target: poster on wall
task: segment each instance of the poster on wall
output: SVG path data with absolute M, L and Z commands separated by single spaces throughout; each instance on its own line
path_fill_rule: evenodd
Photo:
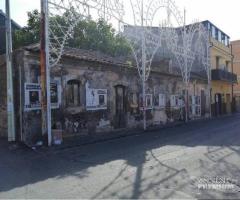
M 36 83 L 25 83 L 25 87 L 24 85 L 25 91 L 25 101 L 24 110 L 27 111 L 40 110 L 41 108 L 41 88 L 40 84 Z M 56 109 L 59 108 L 60 104 L 60 96 L 61 92 L 60 90 L 59 83 L 57 82 L 51 82 L 50 88 L 51 94 L 51 107 L 52 109 Z
M 41 103 L 40 105 L 41 99 L 41 88 L 39 84 L 29 83 L 25 83 L 25 104 L 24 109 L 28 111 L 41 109 Z
M 88 82 L 86 85 L 86 109 L 89 110 L 106 110 L 107 108 L 107 89 L 92 89 L 88 87 Z

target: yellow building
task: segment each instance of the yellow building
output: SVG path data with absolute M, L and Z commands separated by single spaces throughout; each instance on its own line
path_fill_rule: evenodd
M 215 117 L 223 114 L 228 114 L 232 112 L 233 84 L 237 82 L 237 76 L 232 73 L 232 62 L 233 58 L 232 53 L 230 42 L 230 37 L 223 32 L 209 21 L 204 21 L 203 23 L 209 31 L 210 35 L 210 41 L 211 47 L 210 51 L 211 61 L 211 72 L 212 76 L 211 89 L 211 97 L 212 113 Z
M 234 58 L 233 63 L 233 72 L 237 74 L 238 82 L 238 84 L 236 85 L 234 85 L 234 90 L 233 92 L 235 100 L 236 111 L 240 112 L 240 40 L 236 40 L 231 42 L 232 50 Z

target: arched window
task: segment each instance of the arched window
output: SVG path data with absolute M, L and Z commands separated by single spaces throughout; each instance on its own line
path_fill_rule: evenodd
M 69 80 L 67 83 L 67 105 L 70 106 L 80 106 L 80 81 L 78 80 Z

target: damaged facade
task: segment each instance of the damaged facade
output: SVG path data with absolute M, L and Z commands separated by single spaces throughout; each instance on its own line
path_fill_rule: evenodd
M 139 77 L 137 69 L 129 62 L 102 54 L 98 52 L 76 49 L 66 49 L 60 63 L 55 67 L 51 69 L 51 91 L 52 113 L 52 121 L 53 129 L 63 129 L 63 136 L 98 134 L 98 132 L 111 132 L 120 129 L 129 129 L 142 127 L 142 114 L 141 81 Z M 16 110 L 16 115 L 18 140 L 30 144 L 34 143 L 41 134 L 40 84 L 39 50 L 37 46 L 30 46 L 23 49 L 16 51 L 14 55 L 15 82 Z M 163 125 L 184 119 L 183 84 L 180 74 L 170 65 L 168 60 L 163 60 L 160 62 L 154 62 L 151 74 L 146 84 L 147 90 L 146 96 L 147 118 L 147 126 L 153 126 Z M 207 82 L 206 77 L 198 74 L 192 73 L 193 81 L 191 81 L 189 91 L 189 117 L 193 119 L 209 116 Z M 7 134 L 2 130 L 7 128 L 2 125 L 7 123 L 1 118 L 1 133 Z M 1 97 L 1 105 L 6 105 L 6 99 Z M 4 115 L 5 110 L 1 106 L 0 115 Z M 1 91 L 5 90 L 4 84 L 1 84 Z M 5 67 L 3 62 L 0 67 L 2 71 Z

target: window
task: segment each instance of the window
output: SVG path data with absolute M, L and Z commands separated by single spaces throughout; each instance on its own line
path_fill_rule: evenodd
M 228 46 L 229 46 L 229 39 L 226 35 L 225 37 L 225 45 Z
M 171 95 L 170 100 L 170 106 L 173 108 L 179 108 L 183 106 L 184 104 L 184 103 L 180 96 L 178 95 Z
M 211 24 L 209 23 L 208 23 L 208 28 L 209 32 L 211 28 Z
M 222 34 L 222 42 L 225 46 L 225 36 L 226 35 Z
M 145 94 L 145 109 L 149 110 L 153 109 L 153 95 L 151 94 Z M 140 110 L 143 110 L 143 96 L 144 95 L 140 94 Z
M 139 107 L 138 106 L 138 96 L 136 92 L 132 92 L 134 93 L 131 93 L 129 98 L 130 106 L 130 107 L 135 108 Z
M 216 31 L 214 26 L 212 26 L 212 37 L 215 38 L 215 33 Z
M 70 106 L 80 106 L 80 81 L 76 80 L 71 80 L 67 82 L 67 105 Z
M 217 55 L 216 60 L 216 69 L 220 68 L 219 67 L 219 61 L 220 59 Z
M 215 28 L 215 35 L 214 37 L 217 41 L 218 39 L 218 34 L 219 32 L 217 28 Z
M 145 98 L 145 102 L 146 108 L 149 108 L 147 109 L 152 108 L 153 101 L 152 100 L 152 94 L 146 94 Z
M 194 95 L 190 96 L 189 103 L 190 101 L 190 114 L 193 116 L 201 116 L 201 100 L 200 96 L 197 96 Z
M 159 107 L 165 107 L 166 105 L 166 95 L 164 94 L 159 94 Z
M 222 40 L 222 36 L 221 31 L 218 31 L 218 41 L 221 42 Z

